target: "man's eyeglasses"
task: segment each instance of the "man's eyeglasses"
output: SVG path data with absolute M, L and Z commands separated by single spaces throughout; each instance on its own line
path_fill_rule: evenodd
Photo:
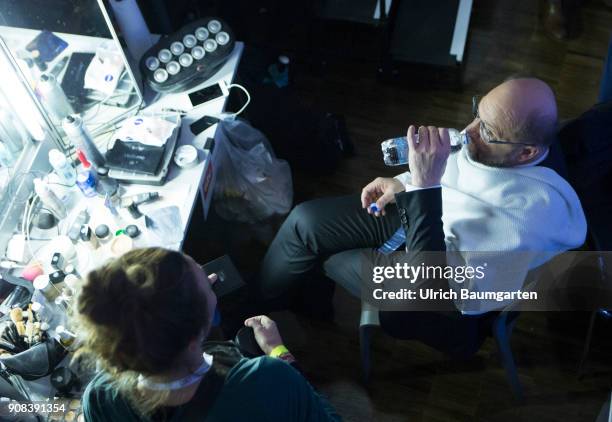
M 481 139 L 485 142 L 489 144 L 509 144 L 514 145 L 537 146 L 532 143 L 514 142 L 503 140 L 494 139 L 494 136 L 490 130 L 486 126 L 480 118 L 478 108 L 480 97 L 478 96 L 472 96 L 472 109 L 473 117 L 479 120 L 479 132 Z

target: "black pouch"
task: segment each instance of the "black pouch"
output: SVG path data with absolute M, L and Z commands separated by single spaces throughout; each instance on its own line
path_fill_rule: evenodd
M 2 369 L 11 374 L 20 376 L 26 380 L 34 380 L 50 374 L 66 355 L 67 351 L 54 339 L 51 339 L 37 344 L 24 351 L 9 357 L 0 358 L 0 365 Z

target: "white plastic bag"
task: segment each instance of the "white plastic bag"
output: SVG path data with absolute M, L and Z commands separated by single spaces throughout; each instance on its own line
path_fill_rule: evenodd
M 261 221 L 276 214 L 285 214 L 290 211 L 293 198 L 293 192 L 290 166 L 287 162 L 276 158 L 268 141 L 262 133 L 242 120 L 223 120 L 219 124 L 216 140 L 219 165 L 214 195 L 216 212 L 224 219 L 249 223 Z

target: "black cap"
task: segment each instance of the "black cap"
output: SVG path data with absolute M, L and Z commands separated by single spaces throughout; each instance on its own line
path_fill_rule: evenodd
M 100 224 L 102 225 L 97 226 L 95 230 L 95 235 L 99 238 L 105 238 L 110 235 L 110 230 L 108 226 L 104 224 Z
M 86 226 L 85 224 L 81 226 L 80 233 L 80 237 L 82 241 L 89 241 L 91 238 L 91 229 L 87 224 Z
M 137 237 L 140 233 L 140 232 L 139 228 L 135 225 L 128 225 L 125 230 L 126 233 L 129 237 L 133 238 Z

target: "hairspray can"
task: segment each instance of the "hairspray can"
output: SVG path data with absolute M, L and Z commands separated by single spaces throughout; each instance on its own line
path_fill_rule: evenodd
M 46 73 L 41 75 L 37 88 L 39 96 L 51 118 L 57 124 L 61 123 L 64 118 L 74 112 L 74 111 L 64 92 L 53 74 Z
M 72 142 L 83 149 L 88 160 L 96 167 L 103 167 L 105 164 L 105 160 L 103 156 L 97 148 L 91 136 L 83 124 L 82 119 L 77 115 L 68 115 L 63 119 L 62 124 L 64 130 Z

